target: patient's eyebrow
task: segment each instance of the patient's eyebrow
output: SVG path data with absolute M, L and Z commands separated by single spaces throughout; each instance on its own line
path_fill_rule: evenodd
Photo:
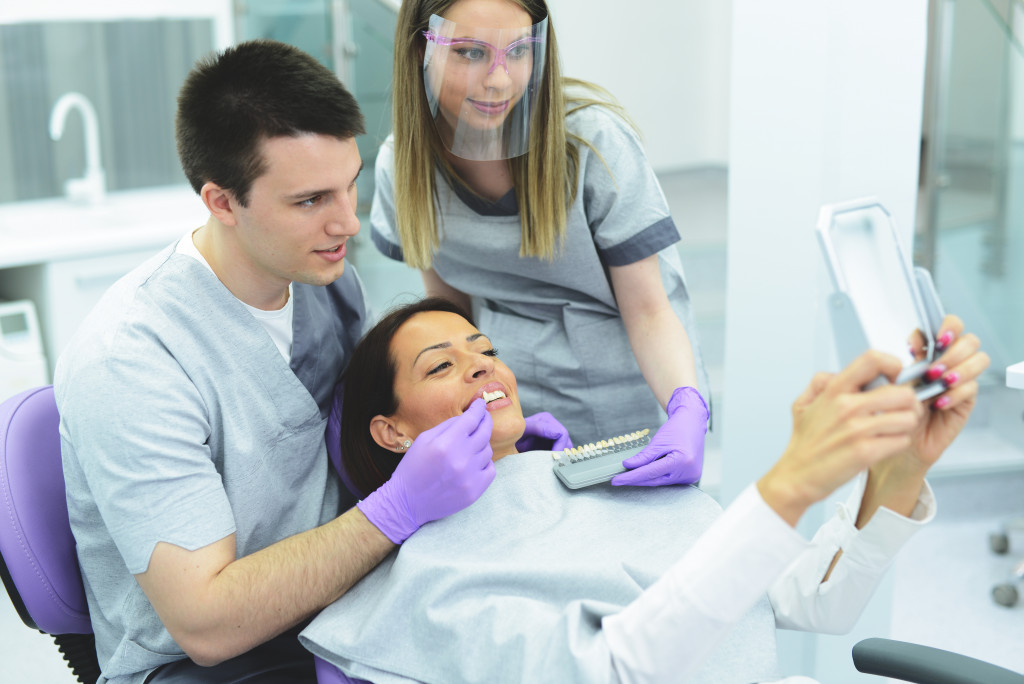
M 429 346 L 421 350 L 417 355 L 413 363 L 414 367 L 422 354 L 427 352 L 433 350 L 448 348 L 452 346 L 450 342 L 444 342 Z
M 419 352 L 413 362 L 413 366 L 415 366 L 419 358 L 422 354 L 432 350 L 449 348 L 452 346 L 450 342 L 443 342 L 426 347 Z M 466 337 L 466 342 L 472 342 L 486 335 L 478 332 Z

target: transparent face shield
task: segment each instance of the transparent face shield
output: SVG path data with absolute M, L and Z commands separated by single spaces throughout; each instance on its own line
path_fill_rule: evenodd
M 531 26 L 498 29 L 466 27 L 432 14 L 425 32 L 424 79 L 427 98 L 441 140 L 454 155 L 466 159 L 480 161 L 507 159 L 525 154 L 528 150 L 530 124 L 544 69 L 547 19 Z

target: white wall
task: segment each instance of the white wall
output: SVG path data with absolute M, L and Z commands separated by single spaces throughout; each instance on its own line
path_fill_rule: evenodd
M 827 284 L 813 232 L 820 204 L 875 194 L 890 210 L 908 244 L 914 223 L 927 16 L 926 0 L 860 0 L 734 0 L 733 5 L 729 217 L 722 497 L 727 502 L 764 472 L 787 445 L 791 423 L 789 407 L 817 370 L 825 370 L 832 357 L 831 336 L 821 306 Z M 830 684 L 864 681 L 852 671 L 848 647 L 866 632 L 880 637 L 887 635 L 890 589 L 884 586 L 853 637 L 782 636 L 786 674 L 807 674 Z M 808 523 L 822 520 L 821 509 L 808 514 Z
M 627 4 L 605 0 L 549 0 L 552 22 L 556 30 L 564 74 L 594 82 L 608 89 L 628 110 L 641 129 L 651 163 L 657 172 L 704 166 L 725 166 L 728 158 L 728 117 L 729 61 L 732 3 L 724 0 L 637 0 Z

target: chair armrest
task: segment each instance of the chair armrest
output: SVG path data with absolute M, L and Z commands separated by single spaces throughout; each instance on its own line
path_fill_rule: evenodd
M 870 638 L 857 643 L 853 648 L 852 654 L 855 667 L 861 672 L 922 684 L 974 684 L 981 682 L 988 684 L 1024 684 L 1024 674 L 1016 673 L 998 666 L 966 656 L 935 648 L 882 638 Z

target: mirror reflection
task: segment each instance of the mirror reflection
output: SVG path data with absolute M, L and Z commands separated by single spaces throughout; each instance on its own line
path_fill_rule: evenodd
M 932 344 L 909 265 L 905 260 L 897 242 L 889 214 L 877 204 L 835 212 L 827 229 L 827 237 L 830 244 L 833 275 L 837 288 L 848 295 L 857 314 L 869 347 L 899 357 L 905 367 L 931 359 Z

